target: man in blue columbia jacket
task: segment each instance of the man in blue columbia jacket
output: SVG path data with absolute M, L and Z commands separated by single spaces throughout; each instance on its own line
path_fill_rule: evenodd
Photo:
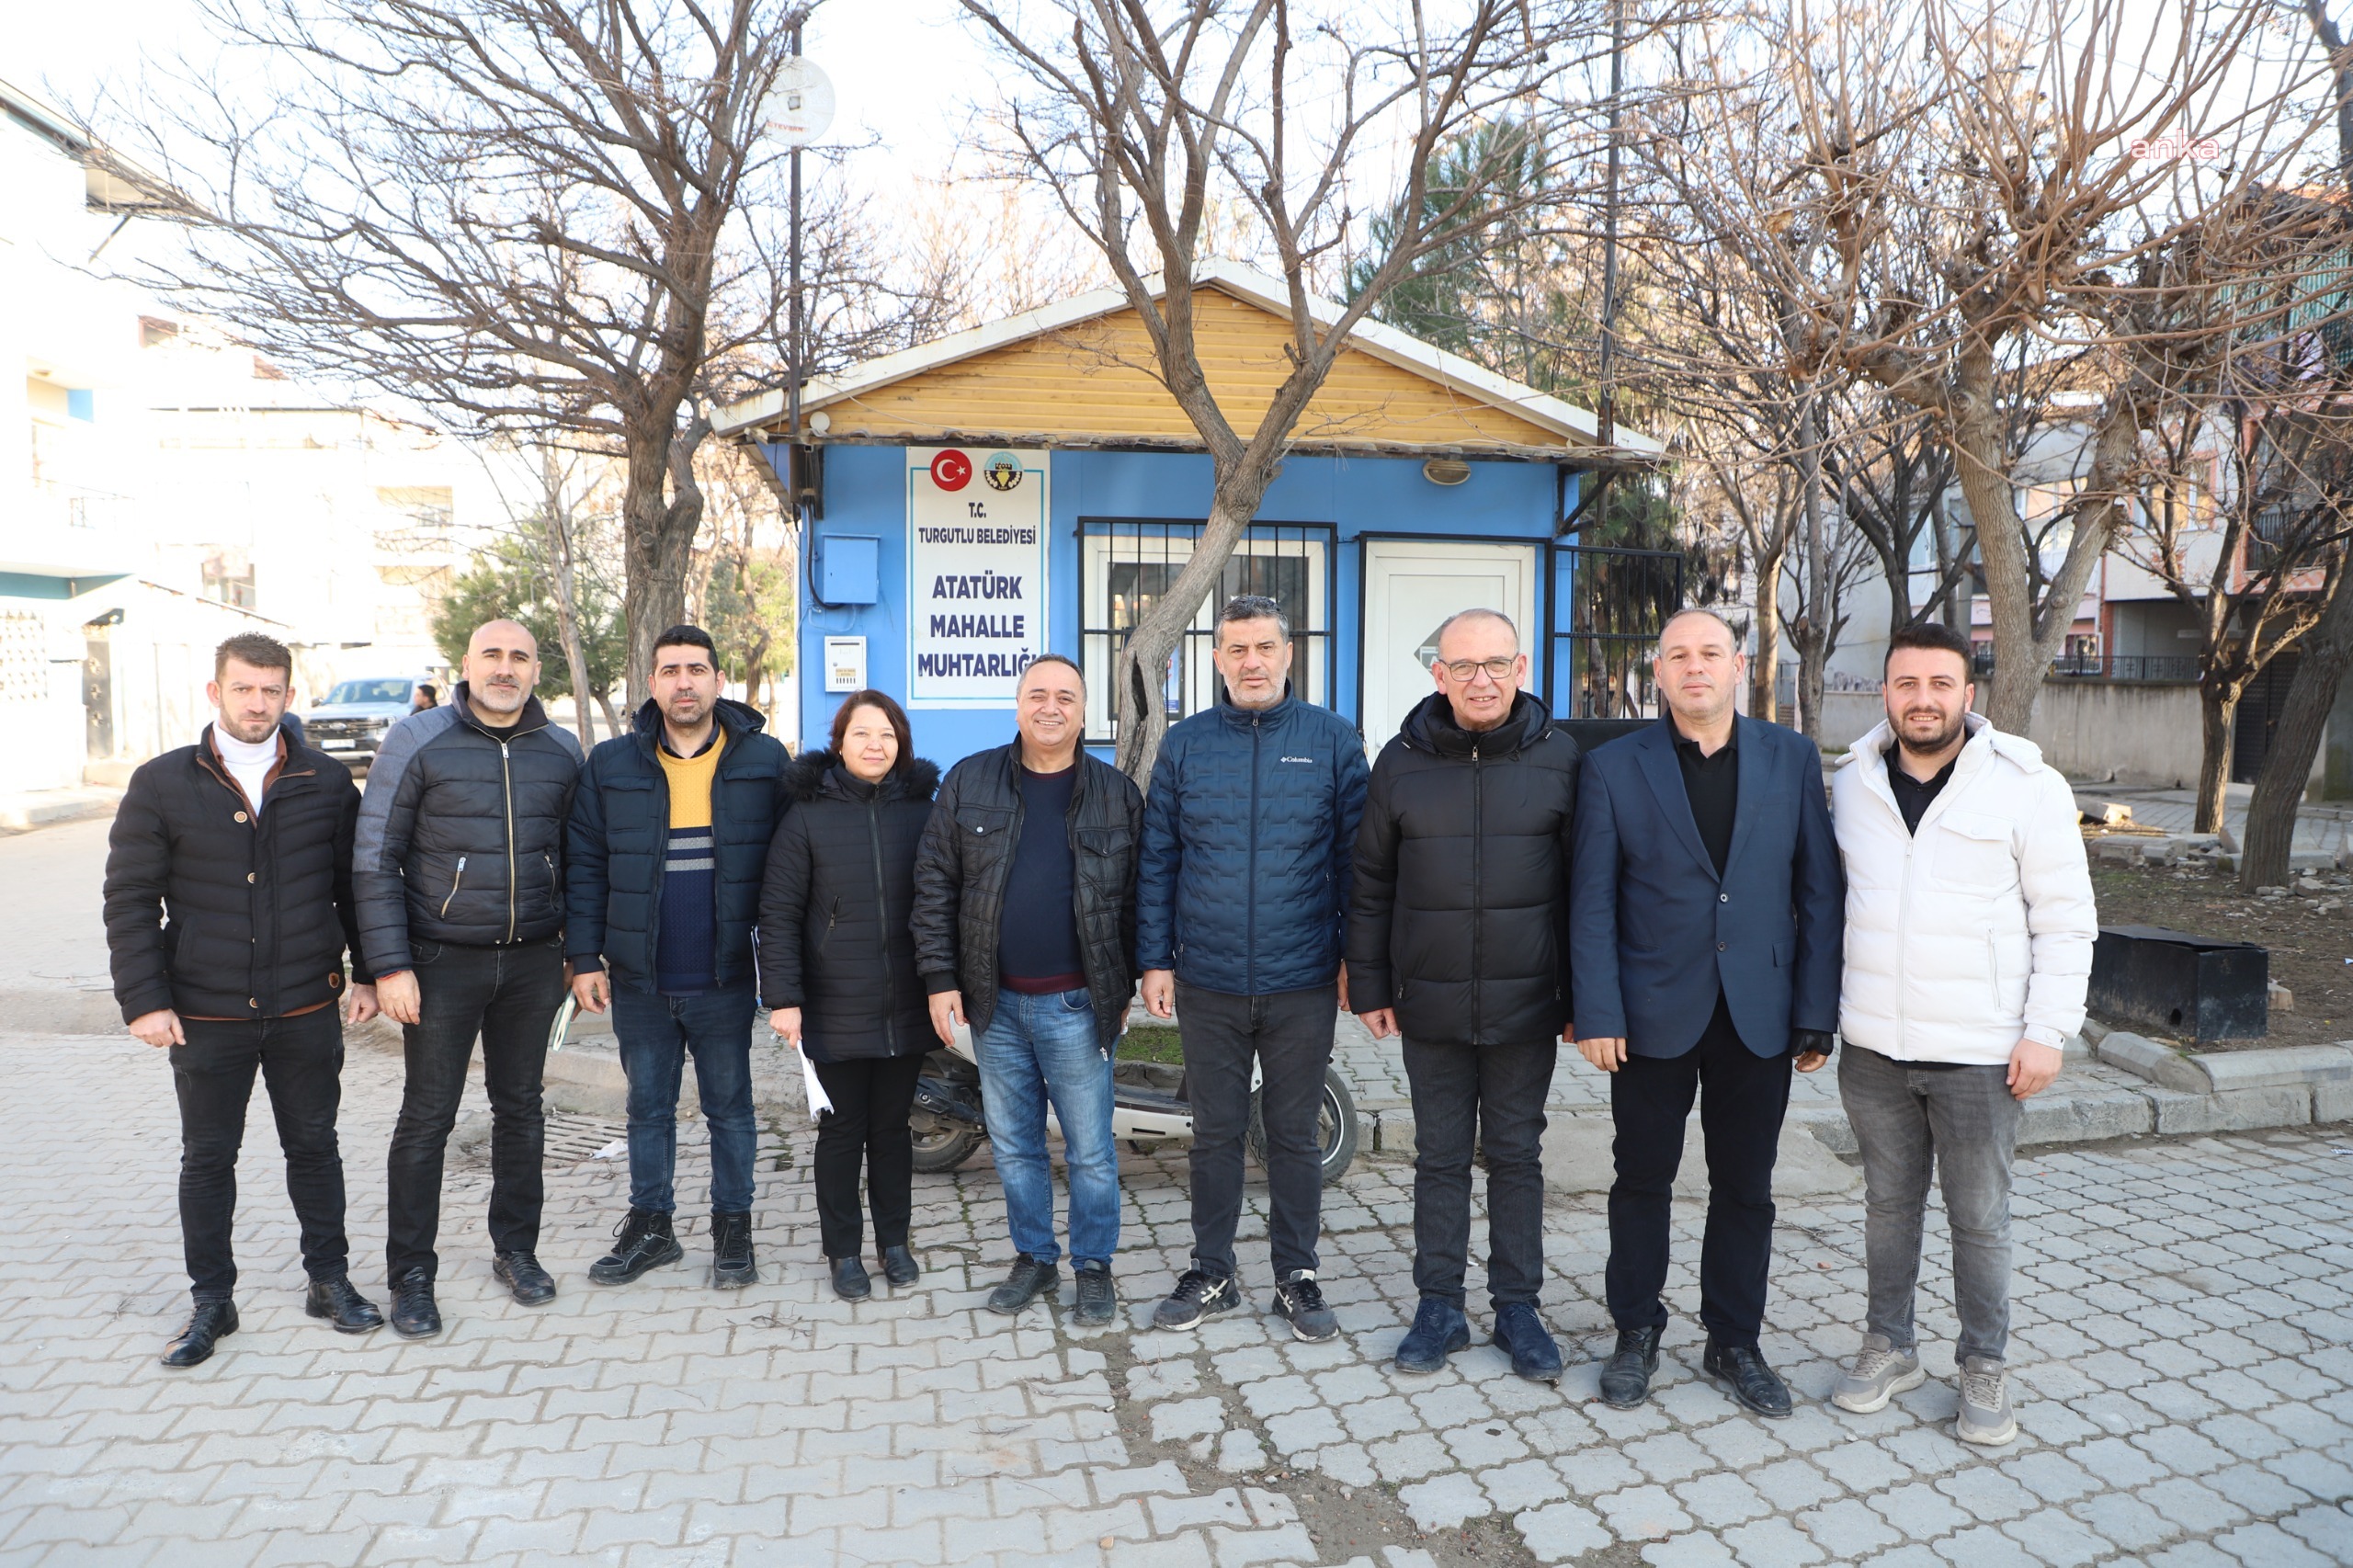
M 1158 1017 L 1180 1014 L 1195 1131 L 1190 1157 L 1194 1257 L 1154 1317 L 1161 1328 L 1187 1328 L 1240 1303 L 1233 1244 L 1240 1212 L 1254 1057 L 1260 1063 L 1276 1308 L 1302 1341 L 1331 1339 L 1338 1327 L 1316 1284 L 1322 1167 L 1317 1125 L 1338 1009 L 1347 1006 L 1342 955 L 1353 848 L 1369 773 L 1360 740 L 1346 719 L 1291 696 L 1290 624 L 1275 599 L 1245 595 L 1230 600 L 1220 614 L 1213 659 L 1226 692 L 1215 708 L 1176 724 L 1164 740 L 1145 802 L 1138 890 L 1138 945 L 1145 1005 Z

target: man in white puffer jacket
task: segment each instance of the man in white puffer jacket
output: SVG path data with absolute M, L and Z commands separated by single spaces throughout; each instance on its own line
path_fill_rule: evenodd
M 1996 1447 L 2016 1438 L 2004 1365 L 2008 1319 L 2009 1205 L 2014 1149 L 2025 1101 L 2056 1078 L 2065 1041 L 2081 1027 L 2097 921 L 2073 790 L 2033 744 L 1973 715 L 1970 643 L 1945 627 L 1922 626 L 1892 638 L 1883 684 L 1888 720 L 1857 743 L 1833 778 L 1833 813 L 1847 881 L 1839 1088 L 1864 1160 L 1869 1317 L 1863 1344 L 1832 1392 L 1839 1407 L 1868 1414 L 1925 1381 L 1914 1340 L 1914 1303 L 1930 1173 L 1938 1175 L 1953 1237 L 1961 1400 L 1955 1432 L 1963 1441 Z

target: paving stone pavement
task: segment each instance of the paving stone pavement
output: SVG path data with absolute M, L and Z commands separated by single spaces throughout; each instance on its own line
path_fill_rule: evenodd
M 1560 1389 L 1519 1383 L 1483 1344 L 1433 1378 L 1404 1379 L 1384 1364 L 1410 1309 L 1410 1166 L 1367 1158 L 1328 1196 L 1324 1277 L 1346 1331 L 1335 1345 L 1299 1346 L 1264 1313 L 1263 1186 L 1253 1185 L 1243 1254 L 1254 1306 L 1184 1336 L 1142 1327 L 1188 1241 L 1181 1155 L 1124 1159 L 1126 1324 L 1080 1333 L 1042 1307 L 1010 1324 L 978 1308 L 1008 1256 L 988 1161 L 917 1185 L 919 1288 L 851 1307 L 830 1299 L 817 1256 L 805 1126 L 774 1126 L 763 1142 L 758 1224 L 767 1283 L 727 1296 L 703 1287 L 704 1225 L 688 1223 L 689 1264 L 608 1291 L 582 1280 L 626 1197 L 618 1163 L 589 1159 L 609 1125 L 563 1123 L 541 1251 L 563 1288 L 547 1310 L 517 1308 L 489 1280 L 479 1157 L 453 1159 L 445 1219 L 444 1337 L 341 1339 L 301 1315 L 292 1227 L 266 1114 L 256 1109 L 243 1172 L 241 1331 L 208 1366 L 176 1375 L 153 1360 L 184 1308 L 174 1209 L 175 1120 L 161 1058 L 120 1038 L 0 1036 L 0 1201 L 12 1221 L 0 1303 L 0 1563 L 17 1564 L 758 1563 L 1304 1563 L 1871 1564 L 1875 1568 L 2101 1563 L 2273 1568 L 2353 1562 L 2353 1158 L 2344 1127 L 2056 1149 L 2022 1159 L 2015 1341 L 2022 1440 L 1983 1453 L 1950 1437 L 1952 1314 L 1940 1220 L 1923 1279 L 1922 1330 L 1931 1382 L 1869 1418 L 1822 1403 L 1861 1309 L 1860 1205 L 1848 1199 L 1782 1206 L 1767 1351 L 1801 1396 L 1788 1420 L 1751 1418 L 1697 1376 L 1695 1256 L 1701 1208 L 1678 1202 L 1673 1327 L 1654 1404 L 1615 1413 L 1595 1400 L 1605 1222 L 1598 1199 L 1559 1199 L 1548 1212 L 1548 1314 L 1572 1350 Z M 381 1161 L 397 1097 L 397 1059 L 361 1051 L 348 1059 L 344 1122 L 358 1278 L 381 1301 Z M 709 1168 L 689 1123 L 680 1186 L 690 1208 Z

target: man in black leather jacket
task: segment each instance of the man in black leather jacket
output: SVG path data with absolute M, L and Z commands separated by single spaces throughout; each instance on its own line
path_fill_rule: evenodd
M 1112 1137 L 1111 1056 L 1135 988 L 1136 870 L 1142 795 L 1125 775 L 1083 752 L 1084 682 L 1075 665 L 1049 653 L 1025 670 L 1018 688 L 1017 741 L 959 762 L 941 787 L 917 857 L 913 928 L 936 1033 L 951 1044 L 956 1022 L 969 1018 L 983 1078 L 984 1108 L 1017 1254 L 1010 1276 L 989 1298 L 991 1309 L 1010 1315 L 1059 1286 L 1044 1122 L 1050 1092 L 1063 1127 L 1071 1190 L 1070 1248 L 1077 1278 L 1075 1322 L 1108 1324 L 1117 1305 L 1109 1267 L 1120 1227 L 1117 1152 Z
M 568 816 L 583 758 L 576 738 L 551 723 L 532 692 L 540 668 L 534 637 L 518 623 L 497 619 L 476 629 L 449 703 L 409 715 L 392 728 L 371 767 L 358 822 L 353 863 L 363 941 L 385 1014 L 404 1025 L 406 1081 L 388 1164 L 388 1257 L 394 1331 L 409 1338 L 433 1335 L 442 1327 L 434 1292 L 442 1163 L 479 1033 L 493 1114 L 491 1228 L 494 1275 L 527 1306 L 552 1301 L 554 1283 L 535 1258 L 543 1189 L 542 1072 L 549 1028 L 564 993 L 563 865 Z

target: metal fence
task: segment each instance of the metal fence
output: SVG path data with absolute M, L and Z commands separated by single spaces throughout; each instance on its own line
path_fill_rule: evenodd
M 2200 678 L 2198 659 L 2192 655 L 2075 654 L 2064 654 L 2052 660 L 2048 678 L 2059 679 L 2154 684 L 2197 684 Z
M 1655 717 L 1660 710 L 1650 666 L 1657 638 L 1665 619 L 1683 605 L 1686 559 L 1680 551 L 1593 546 L 1565 546 L 1571 572 L 1566 622 L 1554 630 L 1550 689 L 1560 695 L 1554 711 L 1574 719 L 1633 719 Z

